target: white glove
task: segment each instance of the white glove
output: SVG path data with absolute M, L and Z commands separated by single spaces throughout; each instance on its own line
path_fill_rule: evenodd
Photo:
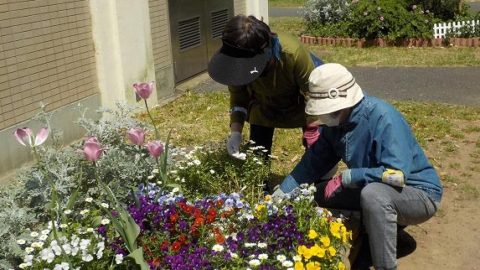
M 238 159 L 244 160 L 246 159 L 246 155 L 245 153 L 241 153 L 239 152 L 241 143 L 242 141 L 242 135 L 240 132 L 236 131 L 232 131 L 228 138 L 227 143 L 227 150 L 230 155 Z

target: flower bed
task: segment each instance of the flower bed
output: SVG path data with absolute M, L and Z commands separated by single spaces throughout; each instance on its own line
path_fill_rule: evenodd
M 302 35 L 300 38 L 300 42 L 307 44 L 315 44 L 325 46 L 359 47 L 360 48 L 374 46 L 382 47 L 391 46 L 416 47 L 443 47 L 447 46 L 470 47 L 480 47 L 480 38 L 445 38 L 423 39 L 418 38 L 406 39 L 394 42 L 389 41 L 379 38 L 371 40 L 347 38 L 318 37 L 306 35 Z
M 345 269 L 343 257 L 350 245 L 351 235 L 340 217 L 335 217 L 327 210 L 316 207 L 313 201 L 314 186 L 303 186 L 288 197 L 276 198 L 262 195 L 262 183 L 268 175 L 268 166 L 254 154 L 260 147 L 249 151 L 245 161 L 230 159 L 223 149 L 195 147 L 190 151 L 170 145 L 168 137 L 165 141 L 160 140 L 160 132 L 155 125 L 149 127 L 133 117 L 131 110 L 121 107 L 116 111 L 106 111 L 112 115 L 99 123 L 80 118 L 79 122 L 87 131 L 88 137 L 81 143 L 65 147 L 56 144 L 57 134 L 48 124 L 35 136 L 29 128 L 18 129 L 15 134 L 18 141 L 31 149 L 36 159 L 36 164 L 19 175 L 19 188 L 2 195 L 10 205 L 2 210 L 1 216 L 5 216 L 8 210 L 30 218 L 15 219 L 5 221 L 2 237 L 6 240 L 0 247 L 6 256 L 1 264 L 23 269 L 277 269 Z M 153 88 L 153 84 L 135 84 L 137 94 L 145 100 L 148 117 L 153 121 L 146 101 Z

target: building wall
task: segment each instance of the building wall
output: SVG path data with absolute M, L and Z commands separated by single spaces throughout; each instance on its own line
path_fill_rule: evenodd
M 149 0 L 149 8 L 153 55 L 156 82 L 157 96 L 161 98 L 167 97 L 172 95 L 174 90 L 174 75 L 172 57 L 169 16 L 168 4 L 168 0 Z
M 89 6 L 89 1 L 81 0 L 48 0 L 36 1 L 2 0 L 0 4 L 0 130 L 30 119 L 38 110 L 40 101 L 46 104 L 49 111 L 54 110 L 96 94 L 97 84 L 95 62 L 95 54 L 92 36 L 92 29 Z
M 249 15 L 250 14 L 246 14 L 246 0 L 234 0 L 234 9 L 235 15 L 241 14 L 245 15 Z

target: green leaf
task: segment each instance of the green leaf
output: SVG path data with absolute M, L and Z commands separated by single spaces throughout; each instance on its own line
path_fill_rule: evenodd
M 143 252 L 142 248 L 138 248 L 129 254 L 127 257 L 133 259 L 137 265 L 139 265 L 141 270 L 149 270 L 150 268 L 146 262 L 145 261 L 143 256 Z
M 72 209 L 74 205 L 77 200 L 79 193 L 79 189 L 77 188 L 70 196 L 66 205 L 66 209 Z

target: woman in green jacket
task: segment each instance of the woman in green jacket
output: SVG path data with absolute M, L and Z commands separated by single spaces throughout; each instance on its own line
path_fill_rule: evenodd
M 223 44 L 221 49 L 213 56 L 208 65 L 209 74 L 216 81 L 229 87 L 231 108 L 230 123 L 231 130 L 227 143 L 227 149 L 230 155 L 239 158 L 244 158 L 245 154 L 238 152 L 242 141 L 242 131 L 245 120 L 250 123 L 250 140 L 261 146 L 265 147 L 270 155 L 275 128 L 304 128 L 304 145 L 308 146 L 318 138 L 318 127 L 306 127 L 304 94 L 308 89 L 308 79 L 312 69 L 323 63 L 312 54 L 299 42 L 298 38 L 289 35 L 272 33 L 267 24 L 253 16 L 238 15 L 231 19 L 227 24 L 223 32 L 222 40 Z

